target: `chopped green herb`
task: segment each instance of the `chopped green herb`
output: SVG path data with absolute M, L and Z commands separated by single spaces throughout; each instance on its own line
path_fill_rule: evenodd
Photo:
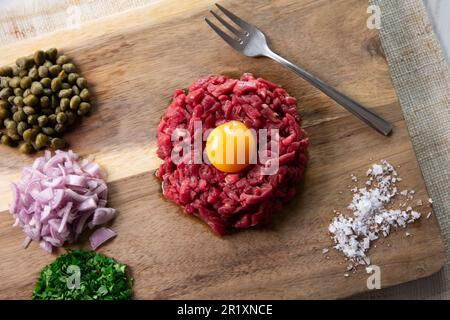
M 124 300 L 131 299 L 132 295 L 132 280 L 128 279 L 125 271 L 126 265 L 120 264 L 113 259 L 91 251 L 73 250 L 61 256 L 42 270 L 33 292 L 33 300 Z

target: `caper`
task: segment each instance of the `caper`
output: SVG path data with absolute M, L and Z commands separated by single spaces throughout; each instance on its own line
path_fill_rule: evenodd
M 32 129 L 28 129 L 24 131 L 22 136 L 24 140 L 24 141 L 29 142 L 33 140 L 34 138 L 34 130 Z
M 23 98 L 20 96 L 15 96 L 14 101 L 13 100 L 14 105 L 19 107 L 23 107 L 24 103 L 23 102 Z
M 74 83 L 75 85 L 78 78 L 79 78 L 79 74 L 75 73 L 69 73 L 68 78 L 68 82 L 73 85 Z
M 55 126 L 57 122 L 56 121 L 56 114 L 52 114 L 48 116 L 48 121 L 50 126 Z
M 18 88 L 20 85 L 20 80 L 22 80 L 18 77 L 16 76 L 12 78 L 9 81 L 9 86 L 12 88 Z
M 36 113 L 36 111 L 33 107 L 29 106 L 25 106 L 23 109 L 23 112 L 27 115 L 31 115 Z
M 6 135 L 2 135 L 0 139 L 0 140 L 3 145 L 10 146 L 12 145 L 12 141 L 10 137 Z
M 58 50 L 55 48 L 51 48 L 47 50 L 46 49 L 45 55 L 46 59 L 51 61 L 54 62 L 55 62 L 58 54 Z
M 81 98 L 78 96 L 73 96 L 70 101 L 70 109 L 75 110 L 77 110 L 81 103 Z
M 15 122 L 11 119 L 9 118 L 7 118 L 3 120 L 3 123 L 5 127 L 7 126 L 9 122 Z
M 86 88 L 87 86 L 87 80 L 85 78 L 81 77 L 79 77 L 76 81 L 77 86 L 81 89 L 81 90 Z
M 9 117 L 10 115 L 10 111 L 6 109 L 2 108 L 0 108 L 0 120 L 3 120 Z
M 23 94 L 23 98 L 25 98 L 31 94 L 31 93 L 30 89 L 25 89 L 27 90 L 24 90 Z
M 50 127 L 44 127 L 43 129 L 42 127 L 42 132 L 49 136 L 54 136 L 56 133 L 54 129 Z
M 23 77 L 20 81 L 20 86 L 22 89 L 26 89 L 30 87 L 32 83 L 32 79 L 28 76 Z
M 61 66 L 68 63 L 70 61 L 69 59 L 66 55 L 62 55 L 60 56 L 56 59 L 56 63 Z
M 9 66 L 2 66 L 4 67 L 0 67 L 0 76 L 5 77 L 11 77 L 13 75 L 13 71 L 11 67 Z
M 13 114 L 13 119 L 15 122 L 19 122 L 24 121 L 27 119 L 27 114 L 22 110 L 18 111 Z
M 28 76 L 28 70 L 19 70 L 18 77 L 20 78 L 24 78 L 22 77 Z
M 40 81 L 40 82 L 44 88 L 51 88 L 51 79 L 47 77 L 43 77 Z
M 69 109 L 70 105 L 70 103 L 71 99 L 70 101 L 68 98 L 62 98 L 60 101 L 60 107 L 61 111 L 65 111 Z
M 48 68 L 49 68 L 54 65 L 53 64 L 51 61 L 47 60 L 46 60 L 44 64 L 42 65 Z
M 48 121 L 48 119 L 46 115 L 41 115 L 43 116 L 39 116 L 37 120 L 38 120 L 38 125 L 41 127 L 45 127 L 47 125 Z
M 39 82 L 33 82 L 30 90 L 32 94 L 37 95 L 41 95 L 43 92 L 43 85 Z
M 14 65 L 10 68 L 12 68 L 12 76 L 18 76 L 19 72 L 19 67 L 18 69 L 17 65 Z
M 72 86 L 73 94 L 79 96 L 80 92 L 81 92 L 79 88 L 75 85 Z
M 76 68 L 74 64 L 72 63 L 67 63 L 63 65 L 62 66 L 63 69 L 67 74 L 76 72 Z
M 62 85 L 61 89 L 64 90 L 71 89 L 71 85 L 68 83 L 64 82 Z
M 78 113 L 77 111 L 78 115 L 83 116 L 87 114 L 91 111 L 91 105 L 89 103 L 83 102 L 79 105 Z
M 14 91 L 14 95 L 19 96 L 23 96 L 23 94 L 24 90 L 19 87 L 20 88 L 15 88 Z
M 51 97 L 53 93 L 53 91 L 49 88 L 44 88 L 43 93 L 43 95 L 47 97 Z
M 77 117 L 75 113 L 73 111 L 69 110 L 67 111 L 66 112 L 67 119 L 67 123 L 70 127 L 71 126 L 75 123 Z
M 51 88 L 53 92 L 56 92 L 60 90 L 62 84 L 62 80 L 59 78 L 54 78 L 51 82 Z
M 31 68 L 28 74 L 29 77 L 33 80 L 38 80 L 39 78 L 39 73 L 37 67 L 32 67 L 34 68 Z
M 5 88 L 0 91 L 0 99 L 5 100 L 7 100 L 13 93 L 11 89 L 12 88 Z
M 19 122 L 17 126 L 17 133 L 22 136 L 24 132 L 24 131 L 28 129 L 28 124 L 26 122 L 22 121 L 23 122 Z
M 48 77 L 49 71 L 47 67 L 45 66 L 39 66 L 38 71 L 38 73 L 39 77 L 44 78 Z
M 14 101 L 15 97 L 16 96 L 13 95 L 9 96 L 7 100 L 9 104 L 14 106 Z M 12 112 L 16 112 L 18 110 L 13 110 L 11 109 Z
M 62 70 L 58 75 L 58 79 L 59 78 L 63 81 L 65 81 L 67 79 L 67 75 L 66 71 Z
M 51 147 L 54 149 L 63 149 L 65 147 L 66 143 L 63 139 L 59 138 L 53 138 L 51 141 Z
M 22 57 L 16 60 L 16 65 L 22 70 L 29 69 L 33 66 L 34 62 L 30 57 Z
M 69 98 L 71 97 L 73 93 L 72 89 L 64 89 L 60 91 L 58 95 L 60 99 L 61 98 Z
M 37 125 L 38 123 L 38 115 L 34 114 L 35 115 L 29 115 L 27 119 L 28 124 L 31 125 Z
M 57 65 L 53 65 L 47 69 L 49 70 L 49 71 L 51 75 L 55 77 L 58 76 L 58 75 L 61 71 L 61 66 Z
M 0 88 L 5 88 L 9 87 L 9 82 L 11 79 L 10 77 L 2 76 L 0 76 Z
M 67 121 L 67 117 L 65 113 L 63 112 L 59 112 L 56 119 L 59 124 L 62 124 L 66 122 Z
M 7 131 L 7 135 L 12 139 L 10 140 L 17 141 L 21 140 L 21 138 L 19 134 L 18 133 L 8 132 Z
M 34 63 L 37 65 L 42 65 L 45 61 L 46 56 L 44 52 L 45 51 L 39 50 L 35 52 L 33 57 L 34 59 Z
M 3 109 L 7 109 L 9 106 L 7 102 L 3 100 L 0 100 L 0 109 L 3 108 Z
M 49 107 L 50 105 L 50 100 L 48 96 L 42 96 L 40 99 L 40 104 L 41 108 L 43 108 L 44 109 Z
M 67 127 L 66 126 L 65 124 L 61 124 L 59 123 L 55 125 L 55 128 L 54 128 L 57 133 L 61 133 L 65 132 Z
M 54 112 L 56 115 L 61 112 L 61 107 L 59 106 L 55 108 Z
M 31 107 L 37 105 L 39 102 L 39 100 L 35 95 L 31 94 L 26 96 L 23 100 L 24 104 Z M 24 110 L 26 113 L 25 109 L 24 107 Z
M 33 149 L 32 145 L 30 143 L 26 142 L 25 142 L 20 145 L 19 150 L 24 154 L 28 154 L 32 153 Z
M 17 133 L 17 123 L 13 121 L 9 121 L 5 126 L 8 131 L 9 132 L 13 133 Z
M 47 146 L 48 142 L 48 136 L 43 133 L 39 133 L 36 137 L 35 142 L 37 148 L 40 149 L 46 146 Z
M 88 102 L 89 102 L 90 98 L 90 94 L 88 90 L 88 89 L 84 88 L 86 89 L 83 89 L 80 93 L 80 97 L 83 101 Z

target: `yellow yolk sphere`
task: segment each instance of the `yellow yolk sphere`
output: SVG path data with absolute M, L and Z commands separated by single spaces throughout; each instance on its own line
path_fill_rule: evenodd
M 208 136 L 205 150 L 211 164 L 220 171 L 230 173 L 235 173 L 243 170 L 255 161 L 256 151 L 256 138 L 250 129 L 243 123 L 239 121 L 230 121 L 219 126 L 212 130 Z

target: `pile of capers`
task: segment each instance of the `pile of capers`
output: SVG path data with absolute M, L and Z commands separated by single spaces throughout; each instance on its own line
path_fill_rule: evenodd
M 67 145 L 61 135 L 77 122 L 77 118 L 89 114 L 91 109 L 89 92 L 86 79 L 78 75 L 76 67 L 66 55 L 59 55 L 56 47 L 45 51 L 36 51 L 33 56 L 19 58 L 14 66 L 8 66 L 0 67 L 0 131 L 0 142 L 5 145 L 14 146 L 20 146 L 21 152 L 28 154 L 34 151 L 47 147 L 60 150 Z

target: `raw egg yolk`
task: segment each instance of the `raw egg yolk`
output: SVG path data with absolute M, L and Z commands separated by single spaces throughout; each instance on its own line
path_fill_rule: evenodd
M 242 171 L 254 162 L 256 153 L 256 144 L 255 137 L 251 130 L 243 123 L 239 121 L 231 121 L 217 127 L 211 131 L 207 139 L 206 148 L 206 153 L 211 164 L 220 171 L 230 173 L 234 173 Z

